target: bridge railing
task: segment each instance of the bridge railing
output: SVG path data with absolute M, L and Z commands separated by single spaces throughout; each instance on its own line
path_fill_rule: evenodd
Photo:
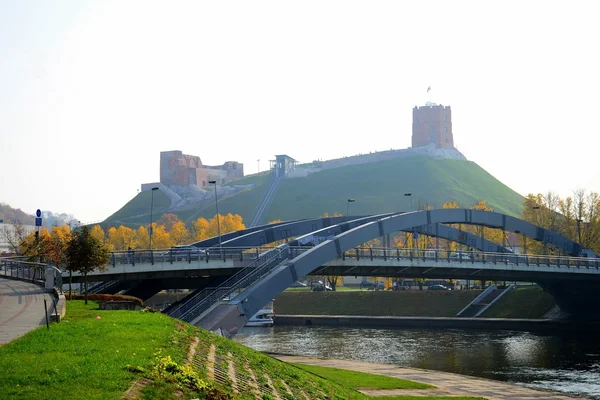
M 199 317 L 220 301 L 233 299 L 245 289 L 253 283 L 262 278 L 276 266 L 290 257 L 291 253 L 289 247 L 282 248 L 272 248 L 268 251 L 261 254 L 251 265 L 247 266 L 231 277 L 218 287 L 214 288 L 207 288 L 199 292 L 177 308 L 172 310 L 167 310 L 167 314 L 185 321 L 191 322 Z
M 574 257 L 554 255 L 545 255 L 523 254 L 489 252 L 469 251 L 452 251 L 445 249 L 390 248 L 359 247 L 347 251 L 342 255 L 342 259 L 362 259 L 407 260 L 416 260 L 442 262 L 477 263 L 507 264 L 535 266 L 543 266 L 600 268 L 600 259 L 596 258 Z
M 238 247 L 228 248 L 224 247 L 220 249 L 215 247 L 208 249 L 194 248 L 176 249 L 178 248 L 164 249 L 142 250 L 116 251 L 110 253 L 110 263 L 112 266 L 121 265 L 151 264 L 160 263 L 189 262 L 208 262 L 212 260 L 241 260 L 239 261 L 256 259 L 260 254 L 274 248 L 270 247 Z

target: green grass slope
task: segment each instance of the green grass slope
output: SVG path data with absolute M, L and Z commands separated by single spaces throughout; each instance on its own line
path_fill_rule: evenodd
M 460 160 L 438 159 L 422 156 L 416 156 L 368 164 L 356 165 L 323 171 L 304 178 L 284 180 L 263 222 L 279 218 L 284 220 L 320 216 L 326 212 L 330 214 L 337 212 L 346 214 L 347 199 L 351 198 L 357 201 L 350 204 L 349 214 L 354 215 L 364 215 L 411 209 L 410 197 L 404 197 L 404 193 L 411 193 L 413 208 L 426 203 L 440 208 L 445 201 L 456 201 L 459 205 L 469 208 L 480 200 L 484 200 L 498 212 L 516 215 L 520 213 L 523 198 L 473 162 Z
M 0 348 L 0 398 L 5 399 L 149 399 L 198 398 L 223 399 L 368 399 L 368 396 L 354 390 L 357 385 L 378 388 L 425 388 L 429 386 L 408 381 L 376 375 L 360 374 L 348 371 L 320 369 L 314 373 L 307 367 L 298 368 L 226 339 L 162 314 L 136 311 L 99 311 L 97 302 L 68 301 L 66 318 L 60 323 L 53 323 L 48 330 L 41 327 Z M 135 389 L 125 394 L 135 381 Z
M 447 291 L 426 291 L 411 290 L 407 291 L 356 291 L 334 292 L 308 292 L 286 291 L 282 293 L 275 299 L 274 310 L 276 314 L 287 315 L 354 315 L 377 316 L 412 316 L 435 317 L 453 317 L 476 297 L 480 294 L 481 290 Z
M 540 288 L 518 288 L 508 293 L 483 313 L 482 317 L 491 318 L 541 318 L 554 306 L 555 302 L 551 295 Z
M 113 226 L 124 225 L 136 229 L 141 225 L 148 226 L 150 219 L 150 214 L 151 202 L 153 201 L 153 221 L 157 221 L 164 212 L 169 208 L 171 201 L 167 195 L 159 190 L 154 192 L 153 200 L 151 190 L 139 193 L 119 210 L 107 218 L 101 225 L 104 226 Z
M 350 205 L 349 214 L 354 215 L 364 215 L 409 210 L 412 202 L 413 209 L 425 204 L 441 207 L 446 201 L 455 201 L 461 206 L 469 208 L 480 200 L 484 200 L 496 211 L 515 216 L 520 214 L 523 198 L 473 162 L 461 160 L 439 159 L 422 156 L 415 156 L 373 163 L 349 166 L 315 173 L 303 178 L 284 180 L 260 223 L 265 223 L 277 219 L 286 220 L 316 217 L 337 212 L 346 214 L 347 199 L 352 198 L 357 201 Z M 232 185 L 254 184 L 255 186 L 219 200 L 219 211 L 223 214 L 231 213 L 241 215 L 245 223 L 249 223 L 262 198 L 273 179 L 273 174 L 262 173 L 249 176 L 227 184 Z M 150 193 L 141 193 L 105 221 L 105 225 L 126 223 L 135 226 L 148 221 Z M 203 201 L 194 206 L 172 212 L 187 223 L 200 217 L 211 218 L 215 215 L 215 201 Z M 168 198 L 162 194 L 160 201 L 155 194 L 155 211 L 157 220 L 168 205 Z M 409 192 L 413 195 L 409 198 L 403 195 Z

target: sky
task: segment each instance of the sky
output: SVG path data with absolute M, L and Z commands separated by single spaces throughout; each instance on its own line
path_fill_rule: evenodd
M 492 2 L 472 1 L 256 1 L 199 2 L 177 1 L 0 0 L 0 201 L 32 214 L 37 209 L 72 214 L 84 223 L 104 220 L 136 195 L 141 183 L 158 182 L 160 151 L 177 150 L 200 157 L 205 165 L 219 165 L 227 161 L 243 162 L 246 175 L 266 170 L 274 154 L 287 154 L 303 163 L 411 146 L 412 108 L 426 103 L 430 86 L 432 102 L 451 106 L 455 145 L 465 156 L 522 195 L 552 191 L 565 198 L 578 189 L 600 192 L 598 124 L 600 76 L 598 7 L 593 1 L 518 1 Z

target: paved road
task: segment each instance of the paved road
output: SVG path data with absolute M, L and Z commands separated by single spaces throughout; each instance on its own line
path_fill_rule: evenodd
M 574 397 L 560 393 L 533 389 L 496 381 L 471 377 L 450 373 L 410 368 L 398 367 L 393 365 L 341 360 L 326 359 L 298 356 L 272 355 L 285 362 L 315 365 L 351 370 L 394 377 L 433 385 L 438 389 L 430 390 L 361 390 L 362 392 L 371 396 L 446 396 L 463 396 L 482 397 L 489 400 L 523 400 L 544 399 L 553 400 L 582 399 L 582 397 Z
M 49 309 L 53 302 L 52 295 L 39 286 L 28 282 L 13 280 L 0 277 L 0 344 L 5 344 L 15 339 L 40 326 L 45 324 L 44 307 L 44 298 L 46 298 Z

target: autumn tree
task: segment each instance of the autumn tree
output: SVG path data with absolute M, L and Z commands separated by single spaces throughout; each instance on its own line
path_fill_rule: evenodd
M 51 264 L 59 268 L 66 266 L 66 252 L 68 245 L 72 238 L 70 227 L 66 225 L 62 226 L 53 227 L 52 232 L 48 235 L 42 235 L 42 246 L 45 257 Z
M 168 214 L 170 213 L 166 214 L 163 214 L 157 222 L 158 227 L 159 226 L 164 226 L 165 230 L 165 231 L 170 233 L 173 228 L 174 225 L 179 222 L 182 222 L 180 218 L 174 214 Z
M 594 192 L 588 193 L 584 190 L 576 190 L 572 196 L 562 199 L 556 194 L 551 192 L 544 194 L 528 194 L 524 200 L 521 218 L 533 224 L 558 233 L 570 239 L 580 243 L 583 247 L 590 249 L 596 253 L 600 252 L 600 196 Z M 545 253 L 556 250 L 540 242 L 529 240 L 527 244 L 527 252 L 535 254 Z
M 150 245 L 149 239 L 149 235 L 148 231 L 144 226 L 140 226 L 137 231 L 134 242 L 134 247 L 138 249 L 149 249 Z
M 111 227 L 108 231 L 108 241 L 112 244 L 114 251 L 122 251 L 127 250 L 133 247 L 136 235 L 136 231 L 128 227 L 122 225 L 117 228 Z
M 190 235 L 185 225 L 182 221 L 178 221 L 173 224 L 169 233 L 172 245 L 182 245 L 190 243 Z
M 88 273 L 97 268 L 102 271 L 104 271 L 109 260 L 109 252 L 106 246 L 99 240 L 91 235 L 88 227 L 84 226 L 74 232 L 66 250 L 67 266 L 68 271 L 78 272 L 84 275 L 85 298 L 85 304 L 87 304 L 88 296 Z

